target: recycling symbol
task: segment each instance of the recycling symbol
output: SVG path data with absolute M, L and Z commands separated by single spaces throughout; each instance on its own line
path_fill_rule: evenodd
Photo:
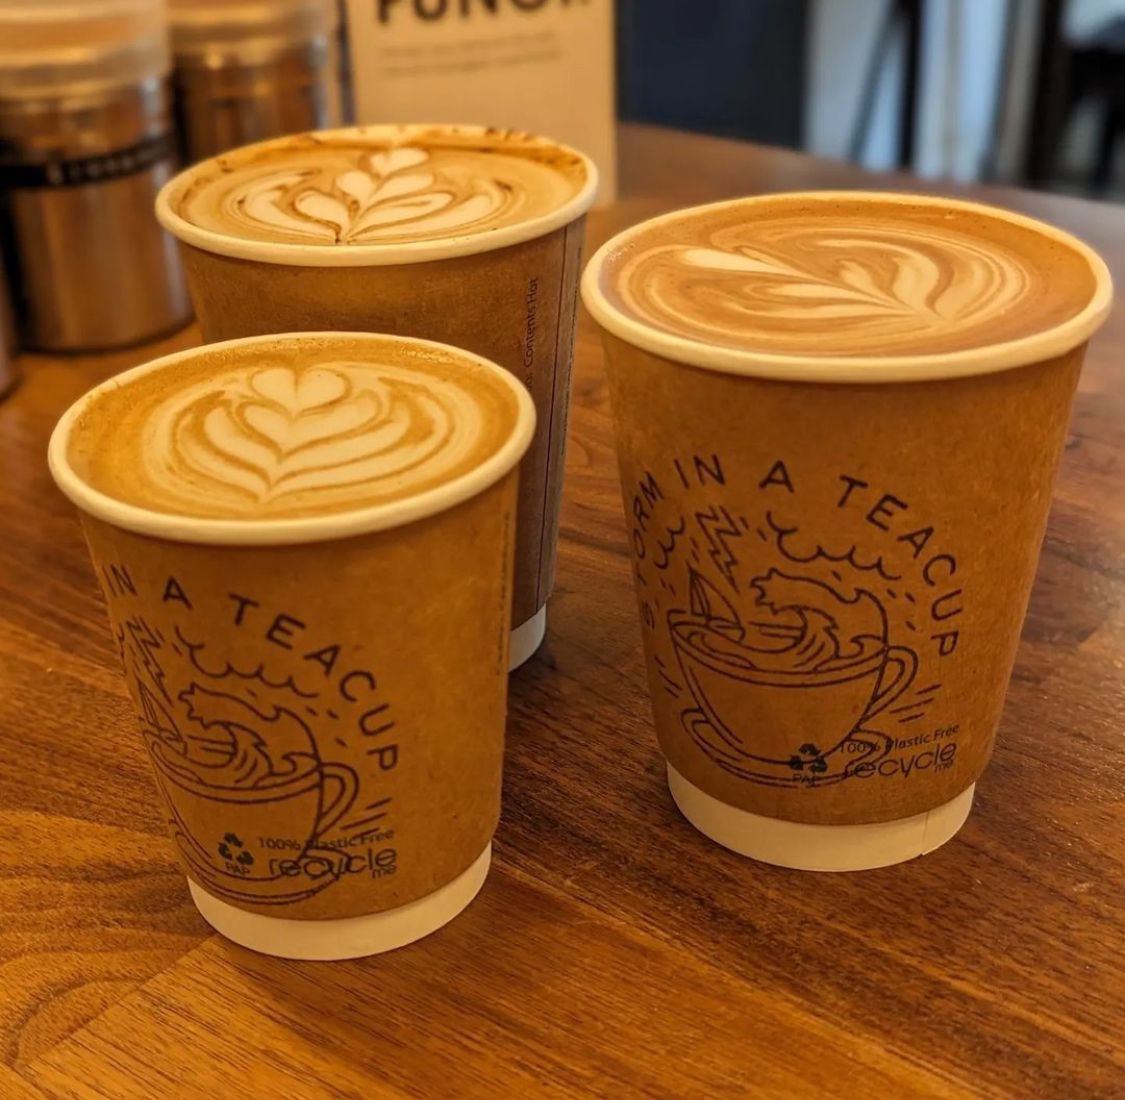
M 815 773 L 822 773 L 828 770 L 828 765 L 815 744 L 807 743 L 800 746 L 799 755 L 792 756 L 788 762 L 789 767 L 795 771 L 804 770 L 807 766 L 809 771 Z
M 254 857 L 249 851 L 245 850 L 244 843 L 235 833 L 228 831 L 218 845 L 218 852 L 224 859 L 248 866 L 254 863 Z M 237 854 L 234 849 L 238 849 Z

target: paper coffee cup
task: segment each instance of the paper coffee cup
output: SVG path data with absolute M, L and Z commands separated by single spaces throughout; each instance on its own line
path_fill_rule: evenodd
M 170 830 L 200 912 L 216 929 L 247 947 L 293 958 L 343 958 L 380 952 L 414 941 L 446 923 L 470 902 L 485 879 L 500 804 L 517 467 L 535 429 L 531 399 L 509 373 L 459 348 L 365 334 L 298 334 L 227 342 L 166 356 L 111 379 L 86 395 L 63 416 L 50 442 L 49 461 L 56 483 L 78 508 Z M 489 384 L 511 410 L 511 429 L 483 461 L 433 488 L 355 510 L 281 518 L 201 518 L 139 506 L 101 492 L 76 467 L 72 445 L 107 393 L 149 376 L 166 376 L 171 393 L 185 370 L 269 360 L 279 348 L 297 364 L 326 349 L 372 359 L 404 345 L 414 352 L 439 355 Z M 249 424 L 264 448 L 278 407 L 224 397 L 228 424 Z M 311 418 L 294 451 L 296 469 L 318 427 Z M 223 442 L 224 427 L 207 425 L 209 437 Z
M 974 786 L 991 753 L 1030 591 L 1086 341 L 1108 313 L 1112 292 L 1106 266 L 1087 246 L 1058 230 L 998 209 L 938 198 L 821 193 L 750 199 L 672 214 L 620 234 L 593 257 L 581 284 L 585 303 L 604 331 L 624 498 L 655 723 L 675 802 L 700 830 L 735 851 L 788 867 L 835 870 L 881 866 L 923 854 L 952 837 L 968 815 Z M 1023 338 L 933 354 L 933 339 L 919 340 L 916 354 L 844 354 L 847 326 L 869 309 L 884 333 L 895 321 L 893 293 L 908 297 L 919 284 L 901 241 L 871 246 L 842 230 L 827 235 L 833 258 L 821 285 L 802 285 L 799 264 L 770 255 L 769 205 L 781 199 L 798 210 L 789 221 L 813 255 L 817 212 L 834 203 L 879 202 L 892 218 L 896 203 L 911 204 L 940 227 L 945 217 L 1022 235 L 1083 273 L 1089 291 L 1066 319 Z M 612 276 L 641 252 L 641 234 L 668 250 L 688 247 L 695 277 L 686 292 L 716 310 L 746 311 L 745 332 L 753 332 L 753 310 L 780 308 L 784 324 L 819 326 L 819 355 L 795 356 L 739 347 L 737 339 L 695 340 L 637 318 L 609 289 Z M 692 219 L 715 216 L 744 242 L 760 231 L 763 248 L 697 249 Z M 1001 291 L 998 262 L 968 244 L 974 291 L 966 309 Z M 930 304 L 951 284 L 927 242 L 917 266 Z M 735 281 L 703 290 L 706 268 L 759 280 L 753 294 Z M 639 285 L 666 295 L 666 267 Z M 875 283 L 884 275 L 897 289 L 884 293 Z
M 553 586 L 569 400 L 577 290 L 586 213 L 595 197 L 598 175 L 592 162 L 580 153 L 545 139 L 475 127 L 421 126 L 373 126 L 279 139 L 233 151 L 184 171 L 162 190 L 155 206 L 160 223 L 178 239 L 203 337 L 208 341 L 295 330 L 364 330 L 425 337 L 469 349 L 507 368 L 527 386 L 535 403 L 539 427 L 521 470 L 513 612 L 512 665 L 517 667 L 537 649 L 545 633 L 546 604 Z M 402 149 L 442 140 L 445 134 L 470 143 L 503 140 L 513 148 L 547 150 L 581 172 L 584 183 L 572 198 L 545 214 L 489 231 L 402 243 L 339 244 L 281 243 L 203 229 L 180 214 L 182 199 L 199 181 L 253 159 L 265 162 L 270 153 L 321 142 L 360 141 Z M 410 166 L 387 173 L 386 180 L 418 171 Z

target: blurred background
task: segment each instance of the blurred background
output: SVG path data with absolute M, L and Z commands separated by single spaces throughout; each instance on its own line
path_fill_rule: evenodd
M 1125 197 L 1125 172 L 1119 138 L 1125 125 L 1125 2 L 1120 0 L 618 0 L 619 105 L 622 117 L 798 148 L 822 156 L 855 161 L 873 169 L 900 168 L 931 178 L 1000 181 L 1111 198 Z
M 188 323 L 191 311 L 175 249 L 151 216 L 154 194 L 180 167 L 242 143 L 352 121 L 469 121 L 536 130 L 587 149 L 602 168 L 604 197 L 613 198 L 614 118 L 772 144 L 935 180 L 1003 182 L 1118 201 L 1125 197 L 1125 0 L 247 0 L 245 0 L 0 0 L 0 246 L 9 291 L 0 290 L 0 392 L 13 381 L 13 348 L 68 352 L 129 346 Z
M 618 11 L 619 98 L 622 117 L 787 146 L 880 169 L 905 169 L 930 179 L 991 180 L 1117 199 L 1125 197 L 1122 132 L 1125 128 L 1125 2 L 1121 0 L 643 0 L 620 0 Z

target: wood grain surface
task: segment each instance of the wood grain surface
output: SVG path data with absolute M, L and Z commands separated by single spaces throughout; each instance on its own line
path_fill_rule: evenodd
M 194 912 L 161 824 L 98 594 L 72 510 L 51 485 L 43 456 L 53 421 L 83 389 L 127 366 L 196 341 L 194 331 L 110 357 L 24 358 L 25 382 L 0 408 L 0 1099 L 143 1098 L 669 1097 L 967 1097 L 1108 1098 L 1125 1096 L 1125 378 L 1125 310 L 1117 313 L 1091 347 L 995 758 L 964 832 L 936 854 L 897 868 L 844 876 L 809 875 L 756 865 L 713 846 L 680 819 L 667 796 L 648 709 L 599 347 L 588 318 L 580 326 L 558 583 L 545 648 L 513 678 L 505 807 L 494 872 L 483 894 L 459 920 L 428 940 L 387 956 L 342 964 L 300 964 L 260 957 L 217 938 Z M 774 189 L 896 183 L 793 154 L 633 126 L 623 133 L 624 200 L 591 222 L 591 246 L 627 224 L 677 206 Z M 1059 223 L 1091 240 L 1125 281 L 1125 209 L 1006 190 L 992 199 Z

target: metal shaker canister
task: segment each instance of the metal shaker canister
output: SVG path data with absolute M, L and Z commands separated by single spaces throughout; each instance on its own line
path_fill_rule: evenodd
M 192 161 L 215 155 L 231 148 L 275 136 L 333 126 L 340 122 L 341 80 L 337 34 L 338 12 L 335 0 L 169 0 L 178 122 L 185 159 Z
M 156 193 L 176 169 L 168 87 L 167 27 L 162 0 L 0 0 L 0 221 L 23 345 L 31 348 L 61 351 L 105 349 L 136 343 L 181 326 L 191 318 L 190 303 L 174 243 L 157 225 L 151 211 Z

